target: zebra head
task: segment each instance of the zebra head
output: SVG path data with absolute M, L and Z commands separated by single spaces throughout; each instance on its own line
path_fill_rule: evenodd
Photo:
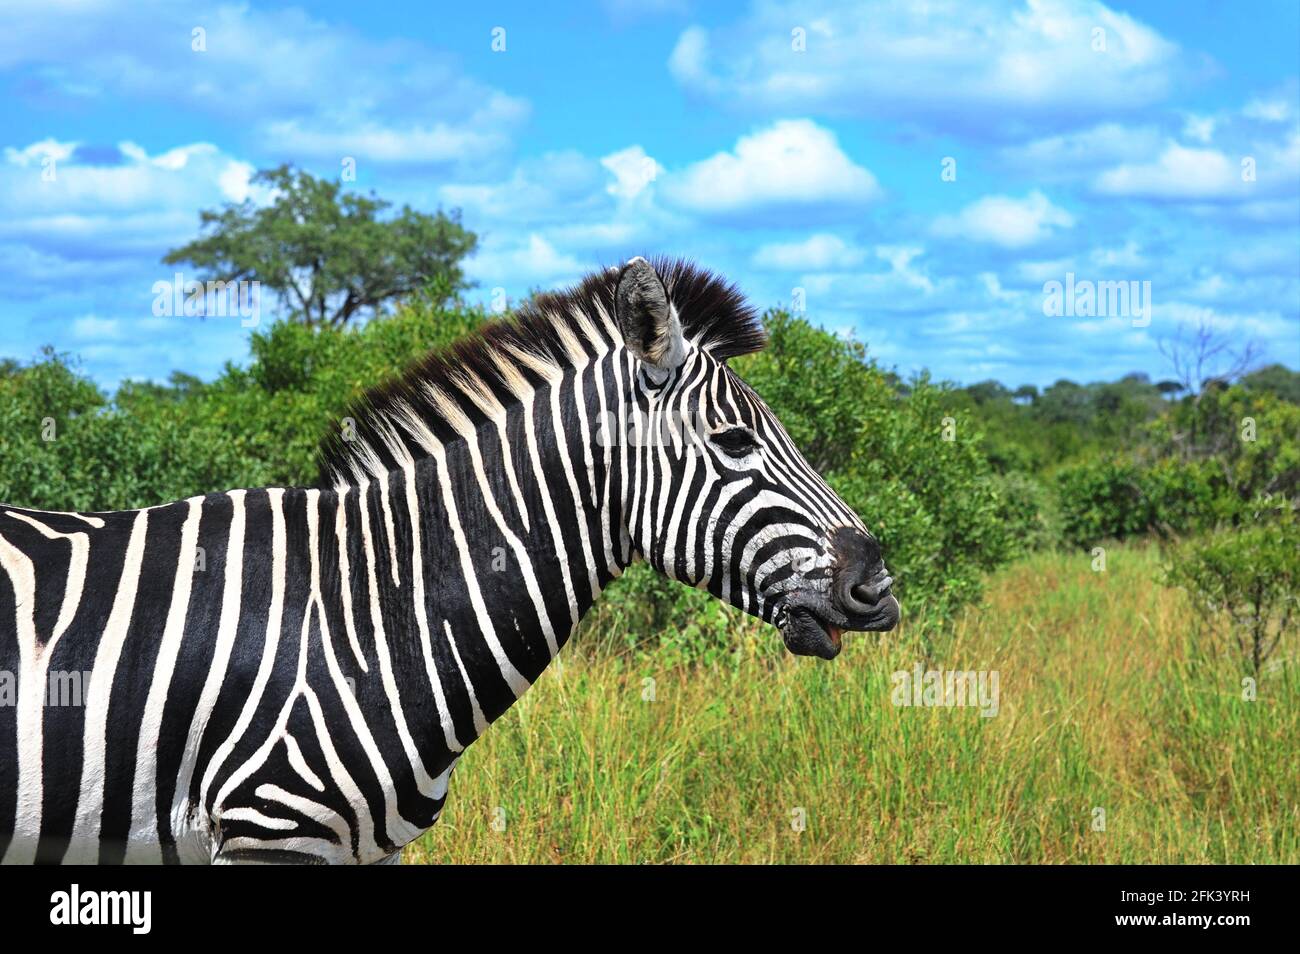
M 746 612 L 777 625 L 790 652 L 831 659 L 840 652 L 842 631 L 884 631 L 895 627 L 900 613 L 878 543 L 859 518 L 806 461 L 768 405 L 726 364 L 726 357 L 762 346 L 762 336 L 752 313 L 729 286 L 714 282 L 715 296 L 697 294 L 699 282 L 682 281 L 680 271 L 669 264 L 663 274 L 643 258 L 634 258 L 618 271 L 612 306 L 629 356 L 631 405 L 628 444 L 635 449 L 629 469 L 627 529 L 637 550 L 659 571 L 688 584 L 702 587 Z M 703 313 L 712 308 L 740 313 L 720 335 L 717 316 Z

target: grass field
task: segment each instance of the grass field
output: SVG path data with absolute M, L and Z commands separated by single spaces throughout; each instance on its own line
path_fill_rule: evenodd
M 1300 863 L 1300 690 L 1294 633 L 1277 650 L 1284 662 L 1260 677 L 1255 701 L 1243 699 L 1244 665 L 1197 634 L 1183 594 L 1158 586 L 1155 550 L 1114 547 L 1105 572 L 1094 572 L 1088 555 L 1037 555 L 994 576 L 983 605 L 931 633 L 909 625 L 884 636 L 850 635 L 841 657 L 831 663 L 786 655 L 774 630 L 745 627 L 734 662 L 708 668 L 657 668 L 653 657 L 602 657 L 583 652 L 583 634 L 521 702 L 468 751 L 456 771 L 440 824 L 404 852 L 405 863 L 545 862 Z M 938 670 L 997 670 L 1000 710 L 991 718 L 970 707 L 895 707 L 891 674 L 917 666 Z

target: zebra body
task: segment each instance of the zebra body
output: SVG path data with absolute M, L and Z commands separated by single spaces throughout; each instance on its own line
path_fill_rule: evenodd
M 13 704 L 0 706 L 0 856 L 6 862 L 382 861 L 437 821 L 458 756 L 537 679 L 604 588 L 637 557 L 779 626 L 793 651 L 834 656 L 842 628 L 889 628 L 898 617 L 878 550 L 860 522 L 808 467 L 762 402 L 726 367 L 726 356 L 756 347 L 754 318 L 728 286 L 685 265 L 634 260 L 565 294 L 541 298 L 533 311 L 417 368 L 358 407 L 355 428 L 324 449 L 322 487 L 233 490 L 143 510 L 89 515 L 0 508 L 0 669 L 15 674 Z M 86 672 L 79 704 L 57 704 L 54 679 Z

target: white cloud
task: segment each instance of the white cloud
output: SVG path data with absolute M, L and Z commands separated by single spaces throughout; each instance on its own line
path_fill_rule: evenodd
M 130 3 L 84 2 L 70 12 L 54 4 L 6 3 L 0 6 L 0 70 L 20 71 L 26 78 L 22 92 L 39 101 L 74 101 L 80 109 L 101 108 L 113 98 L 167 104 L 226 120 L 261 148 L 293 159 L 353 156 L 379 163 L 474 162 L 495 156 L 530 111 L 527 101 L 504 93 L 459 71 L 454 57 L 409 40 L 376 40 L 345 24 L 318 19 L 300 7 L 269 8 L 235 3 L 198 11 L 164 0 L 136 0 Z M 191 30 L 204 29 L 204 49 L 192 49 Z
M 1002 154 L 1013 166 L 1033 172 L 1038 179 L 1053 179 L 1068 178 L 1082 171 L 1086 172 L 1124 161 L 1132 156 L 1153 153 L 1160 148 L 1165 138 L 1154 126 L 1128 126 L 1120 123 L 1108 122 L 1084 129 L 1038 139 L 1003 149 Z
M 1066 258 L 1060 259 L 1036 261 L 1025 261 L 1017 263 L 1015 270 L 1018 277 L 1024 281 L 1033 284 L 1037 284 L 1052 280 L 1062 280 L 1068 271 L 1076 270 L 1074 260 Z
M 1022 199 L 1004 195 L 986 196 L 967 206 L 955 215 L 941 217 L 933 224 L 936 235 L 951 238 L 967 238 L 1008 248 L 1018 248 L 1035 244 L 1052 235 L 1055 230 L 1072 228 L 1075 220 L 1070 213 L 1053 204 L 1042 192 L 1035 190 Z
M 518 288 L 536 285 L 548 287 L 574 282 L 594 267 L 594 263 L 585 263 L 559 250 L 541 234 L 531 233 L 522 239 L 495 239 L 489 235 L 474 256 L 465 261 L 465 273 L 488 290 L 498 287 Z
M 1213 137 L 1216 121 L 1214 117 L 1202 116 L 1194 114 L 1188 114 L 1185 118 L 1183 132 L 1184 138 L 1204 144 L 1210 143 Z
M 19 149 L 6 146 L 4 153 L 6 161 L 12 165 L 25 167 L 35 164 L 43 167 L 47 161 L 52 159 L 57 163 L 68 159 L 74 152 L 78 144 L 74 142 L 62 142 L 48 138 Z
M 633 199 L 644 192 L 655 179 L 663 172 L 663 168 L 638 145 L 634 145 L 601 158 L 600 163 L 615 176 L 615 181 L 606 186 L 606 191 L 617 198 L 627 200 Z
M 1104 195 L 1172 199 L 1214 199 L 1242 197 L 1249 194 L 1248 184 L 1242 181 L 1241 164 L 1216 150 L 1192 148 L 1171 142 L 1153 162 L 1124 163 L 1100 174 L 1094 181 L 1094 189 Z
M 810 308 L 819 309 L 827 307 L 872 312 L 899 310 L 911 312 L 923 299 L 928 307 L 941 307 L 933 297 L 955 289 L 963 281 L 949 277 L 937 282 L 913 263 L 925 253 L 922 247 L 915 245 L 878 245 L 872 251 L 873 260 L 886 263 L 889 268 L 847 271 L 809 271 L 801 276 L 801 284 L 805 287 Z M 969 300 L 969 290 L 965 290 L 942 302 L 953 306 Z
M 1137 268 L 1147 265 L 1147 260 L 1134 240 L 1129 239 L 1120 247 L 1097 248 L 1092 251 L 1090 257 L 1093 264 L 1103 268 Z
M 1295 108 L 1285 97 L 1279 96 L 1275 98 L 1256 98 L 1247 103 L 1242 112 L 1244 116 L 1250 119 L 1267 123 L 1284 123 L 1294 114 Z
M 230 201 L 241 203 L 259 190 L 251 181 L 255 171 L 253 166 L 249 163 L 236 160 L 230 160 L 218 175 L 217 183 L 224 197 Z
M 1257 339 L 1269 346 L 1273 354 L 1293 363 L 1300 354 L 1300 347 L 1296 341 L 1294 316 L 1271 310 L 1245 311 L 1222 311 L 1212 306 L 1192 303 L 1178 299 L 1163 303 L 1157 300 L 1153 306 L 1153 323 L 1167 328 L 1170 322 L 1192 328 L 1204 325 L 1217 331 L 1230 334 L 1239 341 Z
M 83 340 L 92 340 L 115 339 L 121 336 L 122 331 L 120 322 L 116 319 L 106 319 L 90 314 L 76 319 L 72 325 L 72 333 L 74 337 Z
M 1286 276 L 1295 281 L 1300 275 L 1297 267 L 1296 238 L 1293 223 L 1288 223 L 1287 227 L 1276 232 L 1257 234 L 1247 239 L 1236 241 L 1222 254 L 1222 262 L 1237 274 Z
M 567 222 L 597 214 L 611 204 L 602 192 L 610 173 L 599 162 L 574 150 L 565 150 L 523 160 L 503 179 L 486 182 L 453 183 L 440 187 L 437 192 L 438 200 L 465 210 L 467 215 L 483 221 L 498 222 L 516 229 L 544 223 Z
M 669 71 L 680 84 L 700 94 L 762 110 L 812 109 L 850 114 L 890 115 L 914 120 L 941 119 L 974 127 L 1033 118 L 1051 124 L 1082 116 L 1101 116 L 1159 101 L 1170 91 L 1178 66 L 1178 47 L 1146 25 L 1095 0 L 1007 0 L 980 4 L 949 0 L 920 3 L 909 0 L 810 2 L 804 0 L 758 3 L 738 22 L 712 29 L 696 25 L 684 29 L 668 60 Z M 796 27 L 804 31 L 805 52 L 797 51 L 791 33 Z
M 707 65 L 709 40 L 708 33 L 703 27 L 689 26 L 682 32 L 669 57 L 668 66 L 671 75 L 684 85 L 712 92 L 722 85 L 708 73 Z
M 889 263 L 891 267 L 891 273 L 905 284 L 927 292 L 932 291 L 934 286 L 929 278 L 912 267 L 911 263 L 925 252 L 920 246 L 890 246 L 882 245 L 874 249 L 877 257 Z
M 801 241 L 784 243 L 771 243 L 759 246 L 752 259 L 755 267 L 791 271 L 818 271 L 850 268 L 860 263 L 864 257 L 863 251 L 852 246 L 836 235 L 828 233 L 816 233 Z
M 266 131 L 270 146 L 294 155 L 338 159 L 345 156 L 360 157 L 383 163 L 446 163 L 490 154 L 506 145 L 507 140 L 493 127 L 457 127 L 442 123 L 426 126 L 413 125 L 398 128 L 373 124 L 322 129 L 295 119 L 268 124 Z
M 720 152 L 664 179 L 664 194 L 677 205 L 701 214 L 726 214 L 755 209 L 799 205 L 810 206 L 831 204 L 858 205 L 871 201 L 881 193 L 873 173 L 854 163 L 841 149 L 834 133 L 808 120 L 782 120 L 755 133 L 741 137 L 732 151 Z
M 1159 125 L 1132 126 L 1111 122 L 1000 149 L 1003 160 L 1015 171 L 1033 175 L 1036 181 L 1080 184 L 1101 195 L 1186 203 L 1198 215 L 1232 215 L 1264 221 L 1283 221 L 1297 211 L 1294 199 L 1300 198 L 1300 125 L 1251 122 L 1245 116 L 1260 109 L 1257 103 L 1240 109 L 1225 109 L 1212 114 L 1188 113 L 1167 116 Z M 1242 177 L 1247 159 L 1255 170 L 1255 181 Z
M 152 267 L 167 248 L 191 238 L 197 229 L 199 210 L 248 195 L 251 165 L 227 155 L 210 143 L 192 143 L 152 154 L 130 141 L 106 150 L 113 158 L 108 164 L 81 162 L 78 144 L 62 144 L 53 152 L 66 158 L 55 164 L 51 178 L 38 158 L 51 148 L 46 141 L 8 149 L 0 166 L 0 243 L 55 253 L 63 258 L 104 260 L 144 254 Z

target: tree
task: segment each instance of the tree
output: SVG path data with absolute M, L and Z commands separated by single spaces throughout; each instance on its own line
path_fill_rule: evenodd
M 1228 333 L 1217 329 L 1208 317 L 1202 316 L 1193 328 L 1179 327 L 1175 335 L 1157 342 L 1158 348 L 1171 367 L 1175 379 L 1182 385 L 1182 390 L 1199 402 L 1202 392 L 1209 386 L 1231 383 L 1253 368 L 1259 354 L 1259 344 L 1252 340 L 1237 340 Z
M 1019 386 L 1013 394 L 1013 398 L 1017 403 L 1026 404 L 1032 404 L 1036 402 L 1039 396 L 1039 390 L 1035 385 L 1029 384 Z
M 1166 379 L 1157 383 L 1156 388 L 1166 400 L 1170 400 L 1183 391 L 1183 385 L 1177 381 Z
M 968 386 L 966 390 L 976 404 L 983 404 L 1005 400 L 1009 395 L 1009 391 L 999 382 L 991 379 Z
M 1280 364 L 1272 364 L 1244 376 L 1239 383 L 1249 390 L 1267 392 L 1292 403 L 1300 404 L 1300 372 L 1292 371 Z
M 275 292 L 294 318 L 310 326 L 340 327 L 365 310 L 377 313 L 394 300 L 435 286 L 448 299 L 467 286 L 459 262 L 474 251 L 478 237 L 461 226 L 459 209 L 430 215 L 403 206 L 397 215 L 383 216 L 392 204 L 376 197 L 343 192 L 339 184 L 284 165 L 256 173 L 253 182 L 270 188 L 271 201 L 260 207 L 250 199 L 201 213 L 201 237 L 166 254 L 165 264 L 189 263 L 203 270 L 201 282 L 256 281 Z

